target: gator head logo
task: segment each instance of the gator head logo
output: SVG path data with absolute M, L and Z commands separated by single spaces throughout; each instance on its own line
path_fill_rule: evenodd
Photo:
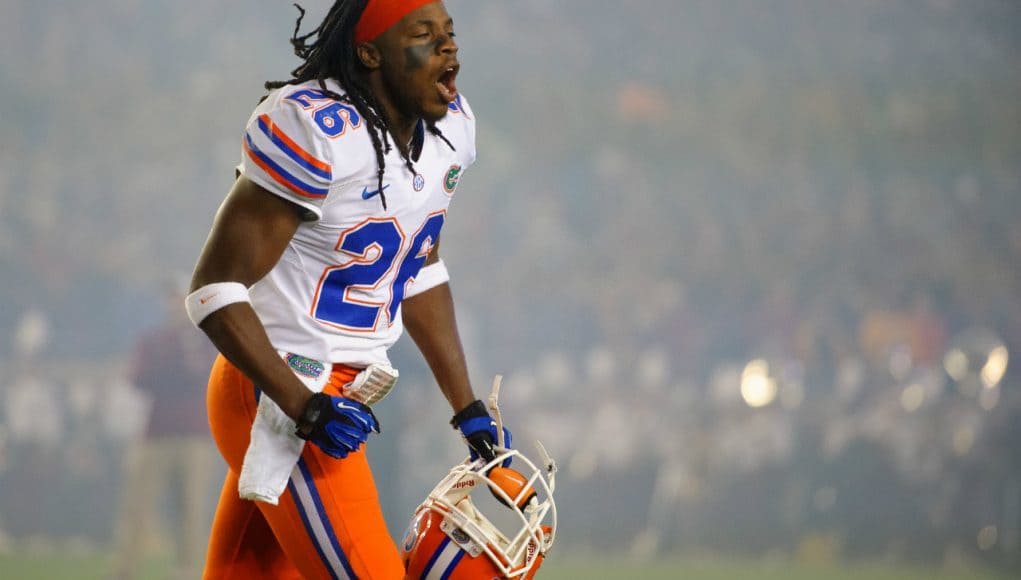
M 318 361 L 294 354 L 287 354 L 286 361 L 293 371 L 302 376 L 314 379 L 317 379 L 325 369 L 325 365 Z
M 468 534 L 460 528 L 454 528 L 451 532 L 451 538 L 457 543 L 462 545 L 467 543 L 471 540 Z
M 448 170 L 443 181 L 444 191 L 448 194 L 453 194 L 461 175 L 462 168 L 460 165 L 454 164 Z

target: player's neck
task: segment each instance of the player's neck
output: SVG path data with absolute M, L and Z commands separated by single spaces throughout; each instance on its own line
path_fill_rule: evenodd
M 409 157 L 411 154 L 410 150 L 415 128 L 420 120 L 417 118 L 410 118 L 412 119 L 397 117 L 397 119 L 390 117 L 393 119 L 391 127 L 391 133 L 395 143 L 404 157 Z
M 369 78 L 371 88 L 378 102 L 382 105 L 387 122 L 390 128 L 390 132 L 395 144 L 405 156 L 407 156 L 412 138 L 416 127 L 419 121 L 418 117 L 404 114 L 394 103 L 378 75 Z

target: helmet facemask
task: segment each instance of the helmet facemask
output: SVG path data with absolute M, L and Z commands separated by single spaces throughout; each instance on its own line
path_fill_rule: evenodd
M 418 546 L 411 534 L 437 533 L 428 525 L 422 526 L 424 520 L 439 521 L 438 529 L 470 557 L 476 560 L 483 554 L 501 578 L 531 578 L 552 546 L 557 526 L 557 515 L 553 495 L 556 465 L 539 442 L 536 447 L 545 465 L 542 470 L 517 450 L 498 448 L 498 455 L 490 461 L 468 459 L 453 468 L 439 483 L 418 508 L 405 542 L 405 559 L 429 556 L 412 553 Z M 500 467 L 507 459 L 513 459 L 514 468 Z

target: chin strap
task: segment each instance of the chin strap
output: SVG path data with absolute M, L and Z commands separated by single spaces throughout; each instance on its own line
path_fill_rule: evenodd
M 503 448 L 505 447 L 502 419 L 498 405 L 499 392 L 502 381 L 502 374 L 495 375 L 491 393 L 488 399 L 488 406 L 492 416 L 496 424 L 497 442 L 497 446 Z

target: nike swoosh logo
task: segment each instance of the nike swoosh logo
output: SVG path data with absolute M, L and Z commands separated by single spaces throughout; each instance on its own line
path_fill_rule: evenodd
M 208 296 L 204 298 L 200 298 L 200 304 L 204 305 L 205 304 L 213 298 L 218 295 L 218 293 L 214 293 L 213 295 Z
M 375 196 L 389 187 L 390 184 L 384 185 L 382 189 L 377 189 L 370 192 L 367 187 L 363 187 L 362 198 L 366 200 L 370 199 Z
M 356 407 L 342 402 L 338 402 L 336 405 L 338 409 L 343 410 L 359 412 L 361 410 Z

